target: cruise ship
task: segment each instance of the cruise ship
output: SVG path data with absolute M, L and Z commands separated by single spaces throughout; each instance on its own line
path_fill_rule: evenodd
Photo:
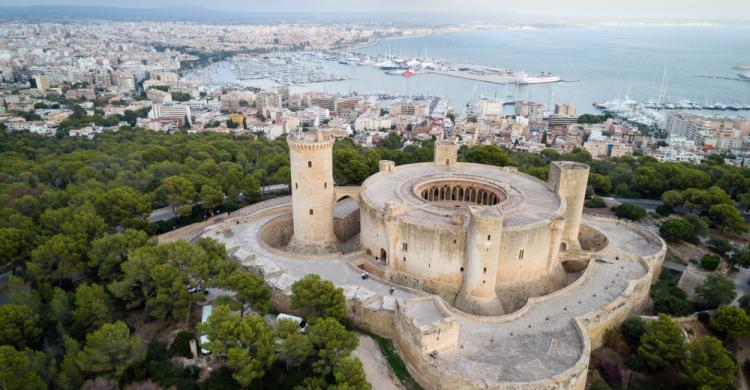
M 527 74 L 522 72 L 522 73 L 517 74 L 516 83 L 521 85 L 532 84 L 554 83 L 560 81 L 560 77 L 554 75 L 550 73 L 544 72 L 537 76 L 531 76 Z
M 743 73 L 738 73 L 738 76 L 743 80 L 745 80 L 750 81 L 750 72 L 745 72 Z

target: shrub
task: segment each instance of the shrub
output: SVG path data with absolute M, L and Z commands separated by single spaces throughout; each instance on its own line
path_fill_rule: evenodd
M 733 281 L 727 278 L 717 274 L 710 274 L 700 285 L 696 287 L 695 292 L 700 304 L 707 309 L 715 308 L 721 305 L 730 303 L 737 295 L 735 285 Z
M 704 269 L 709 271 L 713 271 L 717 269 L 720 263 L 720 258 L 718 255 L 712 254 L 705 254 L 701 259 L 701 265 Z
M 607 384 L 611 387 L 619 388 L 623 380 L 623 376 L 619 368 L 615 364 L 606 361 L 600 360 L 596 365 L 596 369 L 600 374 Z
M 739 305 L 744 311 L 750 315 L 750 294 L 744 294 L 739 300 Z
M 240 388 L 239 383 L 233 378 L 232 374 L 233 374 L 232 370 L 225 366 L 213 371 L 205 381 L 200 384 L 200 389 L 205 390 L 234 390 Z
M 621 324 L 620 329 L 621 334 L 632 350 L 636 350 L 640 344 L 640 340 L 641 336 L 645 333 L 645 322 L 640 317 L 634 316 L 627 319 Z
M 654 307 L 657 313 L 664 313 L 676 316 L 682 316 L 687 315 L 693 312 L 693 306 L 687 299 L 685 292 L 678 288 L 673 280 L 659 280 L 652 286 L 651 295 L 654 301 Z
M 598 196 L 593 196 L 592 198 L 586 201 L 585 202 L 585 207 L 590 208 L 603 208 L 607 207 L 602 197 Z
M 688 241 L 686 242 L 696 243 L 698 242 L 698 238 L 695 232 L 694 226 L 689 222 L 681 218 L 673 218 L 665 221 L 660 227 L 659 231 L 661 235 L 666 241 L 671 242 Z
M 180 331 L 175 337 L 169 347 L 169 356 L 179 356 L 189 358 L 193 357 L 190 347 L 190 340 L 196 339 L 195 334 L 190 332 L 184 331 Z
M 671 206 L 665 205 L 661 205 L 655 208 L 655 210 L 657 214 L 663 217 L 667 217 L 672 214 L 674 210 Z
M 721 236 L 714 235 L 709 239 L 708 244 L 712 250 L 720 255 L 723 255 L 732 250 L 729 240 Z
M 623 218 L 635 221 L 638 221 L 643 218 L 646 214 L 646 210 L 642 207 L 637 205 L 629 204 L 623 204 L 612 208 L 618 218 Z

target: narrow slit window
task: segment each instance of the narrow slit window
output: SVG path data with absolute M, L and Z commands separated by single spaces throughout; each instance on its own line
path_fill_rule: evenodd
M 522 248 L 519 252 L 519 260 L 522 259 L 523 259 L 524 255 L 524 251 Z
M 314 213 L 313 209 L 310 209 L 309 211 L 309 215 L 314 215 Z
M 312 166 L 312 162 L 310 161 L 308 161 L 308 168 L 311 168 Z

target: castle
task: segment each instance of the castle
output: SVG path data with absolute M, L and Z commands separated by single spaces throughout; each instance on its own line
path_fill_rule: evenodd
M 667 247 L 657 235 L 637 224 L 582 213 L 589 168 L 577 162 L 552 162 L 546 183 L 513 168 L 458 162 L 458 145 L 449 139 L 436 142 L 434 162 L 396 166 L 392 161 L 380 161 L 379 170 L 358 187 L 339 187 L 334 185 L 332 153 L 334 141 L 319 130 L 289 134 L 292 196 L 274 199 L 247 207 L 206 227 L 167 234 L 161 240 L 205 236 L 220 239 L 247 270 L 260 274 L 273 288 L 273 304 L 279 310 L 290 311 L 291 284 L 312 272 L 342 288 L 347 302 L 347 315 L 355 325 L 392 340 L 414 378 L 426 389 L 584 389 L 590 352 L 602 344 L 604 332 L 639 310 L 647 300 L 650 284 L 659 274 Z

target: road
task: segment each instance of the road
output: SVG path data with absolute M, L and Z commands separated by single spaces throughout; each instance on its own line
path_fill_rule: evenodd
M 170 207 L 163 207 L 152 211 L 148 218 L 148 222 L 153 223 L 170 220 L 176 217 L 175 213 L 174 213 Z M 265 195 L 268 194 L 281 193 L 285 192 L 289 190 L 289 186 L 286 184 L 278 184 L 274 185 L 265 186 L 261 187 L 261 194 Z

